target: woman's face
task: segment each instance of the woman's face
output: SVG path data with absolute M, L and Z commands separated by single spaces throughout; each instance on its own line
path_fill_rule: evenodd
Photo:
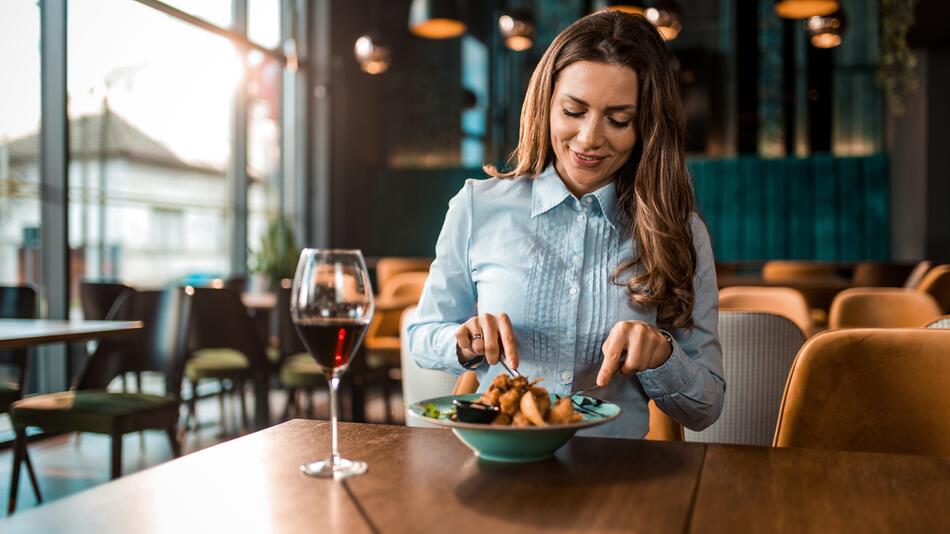
M 636 121 L 638 98 L 638 74 L 629 67 L 585 61 L 580 61 L 571 64 L 560 72 L 554 88 L 550 116 L 551 143 L 556 157 L 556 169 L 570 191 L 578 197 L 596 190 L 609 183 L 628 160 L 637 140 Z

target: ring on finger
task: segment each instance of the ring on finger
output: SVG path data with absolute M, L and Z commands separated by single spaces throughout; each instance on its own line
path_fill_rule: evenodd
M 473 340 L 483 339 L 483 335 L 480 333 L 476 333 L 471 336 L 471 340 L 475 341 Z

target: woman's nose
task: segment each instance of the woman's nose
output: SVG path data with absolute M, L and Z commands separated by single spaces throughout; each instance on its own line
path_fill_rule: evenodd
M 585 151 L 594 150 L 600 147 L 603 141 L 603 138 L 600 126 L 600 121 L 592 116 L 587 118 L 578 130 L 577 139 L 581 145 L 581 149 Z

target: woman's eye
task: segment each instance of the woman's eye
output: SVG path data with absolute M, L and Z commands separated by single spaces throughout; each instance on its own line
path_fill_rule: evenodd
M 609 123 L 613 126 L 617 128 L 625 128 L 629 126 L 631 122 L 632 121 L 625 121 L 623 122 L 608 118 Z
M 585 113 L 582 111 L 572 112 L 572 111 L 565 109 L 563 109 L 564 116 L 565 115 L 569 117 L 576 118 L 580 117 Z

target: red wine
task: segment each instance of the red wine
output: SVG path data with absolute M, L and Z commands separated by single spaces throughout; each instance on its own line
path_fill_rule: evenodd
M 343 371 L 362 339 L 368 326 L 367 322 L 361 322 L 350 319 L 321 319 L 294 324 L 306 348 L 318 364 L 325 372 L 336 371 Z

